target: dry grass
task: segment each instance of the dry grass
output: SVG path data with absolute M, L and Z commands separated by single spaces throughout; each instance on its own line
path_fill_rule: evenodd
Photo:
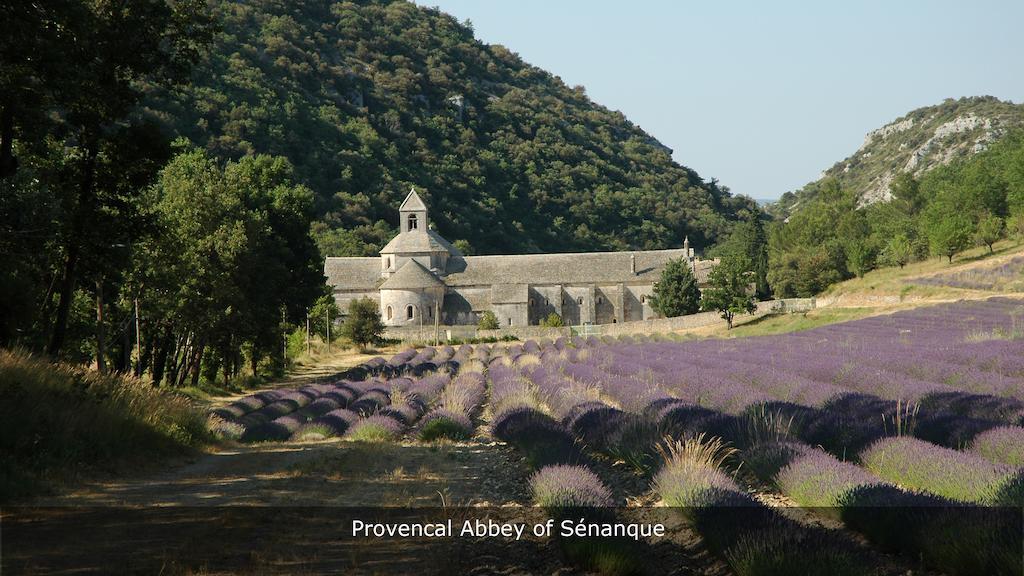
M 99 373 L 80 366 L 49 362 L 26 353 L 0 350 L 0 451 L 5 456 L 0 462 L 0 491 L 4 500 L 47 490 L 49 482 L 68 480 L 89 471 L 114 471 L 124 467 L 155 462 L 161 457 L 179 454 L 210 439 L 206 415 L 187 398 L 132 377 Z

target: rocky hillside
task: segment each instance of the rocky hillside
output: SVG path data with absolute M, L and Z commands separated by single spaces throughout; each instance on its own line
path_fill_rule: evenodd
M 301 180 L 316 193 L 319 223 L 316 232 L 322 251 L 331 255 L 372 255 L 390 238 L 397 222 L 396 206 L 414 185 L 432 208 L 431 218 L 440 233 L 467 251 L 481 253 L 676 247 L 687 234 L 699 248 L 713 243 L 729 231 L 741 212 L 757 208 L 750 199 L 732 197 L 725 189 L 673 161 L 670 151 L 619 113 L 589 100 L 583 87 L 568 87 L 558 77 L 524 62 L 511 49 L 475 40 L 471 26 L 439 11 L 400 0 L 282 2 L 275 0 L 210 0 L 222 29 L 186 87 L 172 91 L 150 90 L 147 112 L 175 135 L 182 135 L 223 160 L 254 152 L 287 156 Z
M 857 191 L 861 206 L 891 199 L 890 184 L 899 172 L 909 172 L 919 176 L 935 167 L 980 152 L 1006 134 L 1010 129 L 1024 125 L 1024 105 L 1001 101 L 990 96 L 946 100 L 938 105 L 918 109 L 882 127 L 867 133 L 863 144 L 854 154 L 823 172 L 820 179 L 794 192 L 787 192 L 769 210 L 774 214 L 785 217 L 816 197 L 821 179 L 834 176 L 843 187 Z

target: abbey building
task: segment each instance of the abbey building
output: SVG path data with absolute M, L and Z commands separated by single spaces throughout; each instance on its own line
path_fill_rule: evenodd
M 610 324 L 657 317 L 648 300 L 668 260 L 683 258 L 689 263 L 700 285 L 706 284 L 709 271 L 718 261 L 697 259 L 687 240 L 680 249 L 646 251 L 464 256 L 453 246 L 429 227 L 427 206 L 413 189 L 400 206 L 400 233 L 381 250 L 379 257 L 327 257 L 325 263 L 325 272 L 339 306 L 344 312 L 352 299 L 368 297 L 379 303 L 382 317 L 386 326 L 424 326 L 434 324 L 436 314 L 443 325 L 476 324 L 483 311 L 490 310 L 495 314 L 501 326 L 523 326 L 537 324 L 553 312 L 559 315 L 565 325 Z

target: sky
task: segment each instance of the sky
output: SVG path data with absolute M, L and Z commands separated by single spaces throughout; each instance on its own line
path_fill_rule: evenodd
M 705 180 L 716 178 L 735 193 L 770 200 L 818 178 L 821 172 L 859 149 L 866 133 L 920 107 L 963 96 L 990 95 L 1018 103 L 1024 102 L 1024 32 L 1024 1 L 873 0 L 841 2 L 835 0 L 686 2 L 669 0 L 417 0 L 420 5 L 437 7 L 462 21 L 470 20 L 479 41 L 504 45 L 530 63 L 553 73 L 570 86 L 583 85 L 592 100 L 624 115 L 673 150 L 675 160 L 697 171 Z

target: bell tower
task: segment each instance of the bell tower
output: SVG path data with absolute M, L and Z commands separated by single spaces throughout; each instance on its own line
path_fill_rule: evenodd
M 404 234 L 410 232 L 424 232 L 428 230 L 427 210 L 426 206 L 413 187 L 399 208 L 400 218 L 400 232 Z

